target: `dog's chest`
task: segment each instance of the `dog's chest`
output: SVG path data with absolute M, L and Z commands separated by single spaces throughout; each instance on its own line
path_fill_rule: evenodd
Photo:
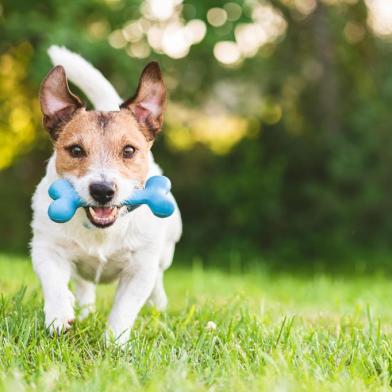
M 109 282 L 118 278 L 125 269 L 128 270 L 132 268 L 132 251 L 127 252 L 123 251 L 124 252 L 118 252 L 112 255 L 108 258 L 105 258 L 94 256 L 85 255 L 74 258 L 73 262 L 76 272 L 83 278 L 97 283 L 102 282 Z
M 108 282 L 118 278 L 125 269 L 131 270 L 134 262 L 133 254 L 139 243 L 136 237 L 130 233 L 129 228 L 124 228 L 118 227 L 108 231 L 95 230 L 87 232 L 83 231 L 68 236 L 64 244 L 67 248 L 76 273 L 88 280 L 96 282 Z

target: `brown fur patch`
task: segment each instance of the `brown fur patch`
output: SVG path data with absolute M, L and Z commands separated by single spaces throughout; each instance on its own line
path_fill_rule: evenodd
M 105 131 L 109 123 L 112 116 L 110 112 L 97 112 L 98 116 L 97 115 L 98 125 L 102 130 L 103 132 Z
M 146 177 L 148 169 L 148 154 L 156 134 L 161 129 L 166 98 L 166 92 L 158 62 L 151 62 L 144 69 L 141 76 L 136 94 L 122 105 L 120 111 L 107 112 L 87 111 L 78 97 L 71 93 L 69 89 L 64 69 L 61 65 L 52 69 L 41 85 L 40 98 L 41 107 L 44 117 L 44 125 L 52 136 L 56 152 L 56 168 L 59 175 L 73 175 L 77 177 L 84 176 L 89 170 L 98 169 L 104 170 L 110 168 L 116 169 L 123 177 L 137 180 L 142 184 Z M 72 157 L 70 147 L 74 145 L 80 145 L 87 154 L 79 157 Z M 137 152 L 130 158 L 123 158 L 123 148 L 128 145 L 133 146 Z
M 128 110 L 124 109 L 117 112 L 107 112 L 87 111 L 81 108 L 62 129 L 55 143 L 56 157 L 56 168 L 59 175 L 69 174 L 79 177 L 83 176 L 92 168 L 116 168 L 125 178 L 136 179 L 142 184 L 147 176 L 148 166 L 148 154 L 152 145 L 152 141 L 146 139 L 134 117 Z M 80 145 L 86 151 L 86 156 L 79 158 L 72 157 L 66 148 L 76 144 Z M 131 159 L 123 158 L 122 153 L 125 145 L 131 145 L 137 150 Z

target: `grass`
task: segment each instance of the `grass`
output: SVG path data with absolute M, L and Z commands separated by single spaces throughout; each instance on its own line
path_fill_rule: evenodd
M 169 313 L 161 314 L 151 309 L 144 309 L 133 329 L 129 351 L 103 348 L 102 337 L 114 290 L 113 286 L 101 286 L 98 291 L 98 312 L 86 320 L 75 324 L 72 331 L 61 337 L 49 338 L 43 327 L 42 298 L 38 282 L 27 260 L 0 256 L 0 390 L 11 391 L 64 391 L 251 391 L 369 391 L 388 390 L 391 384 L 392 364 L 392 286 L 389 280 L 381 275 L 344 277 L 320 275 L 309 277 L 273 274 L 256 270 L 243 274 L 231 274 L 195 267 L 191 269 L 174 268 L 167 273 L 166 284 L 170 300 Z M 206 327 L 210 320 L 216 324 L 216 329 Z

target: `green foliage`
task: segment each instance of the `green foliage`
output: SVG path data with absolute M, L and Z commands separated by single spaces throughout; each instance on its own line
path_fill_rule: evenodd
M 196 115 L 218 116 L 211 104 L 217 101 L 230 114 L 247 119 L 248 130 L 243 138 L 225 154 L 217 154 L 205 143 L 196 143 L 184 149 L 173 146 L 170 137 L 182 129 L 172 129 L 171 114 L 166 128 L 154 148 L 156 158 L 172 179 L 185 223 L 185 231 L 182 246 L 183 251 L 194 255 L 268 252 L 302 260 L 329 258 L 333 260 L 354 248 L 378 251 L 387 248 L 392 234 L 390 169 L 392 165 L 392 143 L 390 105 L 392 98 L 391 45 L 376 37 L 367 26 L 367 9 L 364 2 L 343 2 L 333 5 L 321 4 L 306 17 L 300 15 L 291 2 L 267 1 L 280 11 L 287 23 L 286 35 L 260 49 L 256 55 L 233 67 L 224 67 L 212 56 L 215 42 L 233 39 L 236 23 L 250 22 L 249 2 L 238 2 L 243 10 L 240 20 L 220 28 L 209 27 L 204 41 L 192 47 L 187 57 L 177 60 L 155 53 L 150 57 L 159 59 L 169 82 L 170 99 L 196 111 Z M 131 59 L 124 50 L 116 50 L 107 43 L 108 34 L 140 16 L 140 1 L 79 1 L 68 4 L 55 0 L 47 0 L 40 2 L 4 1 L 0 26 L 0 50 L 6 53 L 26 41 L 32 51 L 28 89 L 30 96 L 50 66 L 45 50 L 51 44 L 61 44 L 81 53 L 109 77 L 124 97 L 131 95 L 139 73 L 146 60 Z M 26 251 L 29 234 L 28 199 L 43 172 L 43 163 L 50 153 L 49 145 L 41 131 L 32 145 L 19 153 L 12 167 L 0 173 L 0 248 Z M 221 1 L 186 1 L 183 11 L 184 19 L 198 18 L 205 21 L 208 9 L 226 4 Z M 92 25 L 98 21 L 108 30 L 100 36 L 92 35 Z M 356 25 L 357 36 L 348 35 L 347 28 Z M 216 93 L 223 87 L 223 96 Z
M 275 275 L 259 269 L 253 269 L 244 274 L 229 274 L 195 267 L 191 270 L 170 269 L 167 276 L 170 305 L 168 313 L 162 314 L 150 309 L 144 310 L 135 325 L 128 349 L 124 351 L 104 347 L 102 337 L 113 294 L 112 287 L 100 287 L 98 294 L 98 312 L 82 322 L 75 322 L 71 331 L 60 337 L 50 338 L 44 330 L 41 291 L 27 260 L 1 256 L 0 261 L 0 289 L 3 294 L 0 303 L 0 390 L 9 391 L 19 390 L 72 391 L 86 390 L 185 391 L 237 391 L 286 389 L 294 391 L 354 391 L 387 390 L 391 382 L 391 343 L 389 326 L 392 321 L 392 312 L 389 305 L 390 281 L 380 276 L 354 276 L 344 279 L 318 275 L 306 278 L 297 276 Z

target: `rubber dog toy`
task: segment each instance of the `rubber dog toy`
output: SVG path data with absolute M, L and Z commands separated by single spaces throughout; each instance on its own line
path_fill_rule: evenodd
M 160 217 L 168 217 L 174 212 L 175 206 L 169 194 L 171 187 L 170 180 L 164 176 L 153 176 L 148 179 L 144 189 L 135 190 L 130 197 L 122 201 L 120 205 L 126 205 L 130 211 L 143 204 L 147 205 L 155 216 Z M 50 187 L 48 191 L 50 197 L 54 200 L 50 205 L 48 209 L 48 214 L 51 220 L 58 223 L 64 223 L 72 219 L 77 209 L 81 207 L 88 207 L 88 203 L 79 196 L 70 182 L 64 179 L 58 179 Z

